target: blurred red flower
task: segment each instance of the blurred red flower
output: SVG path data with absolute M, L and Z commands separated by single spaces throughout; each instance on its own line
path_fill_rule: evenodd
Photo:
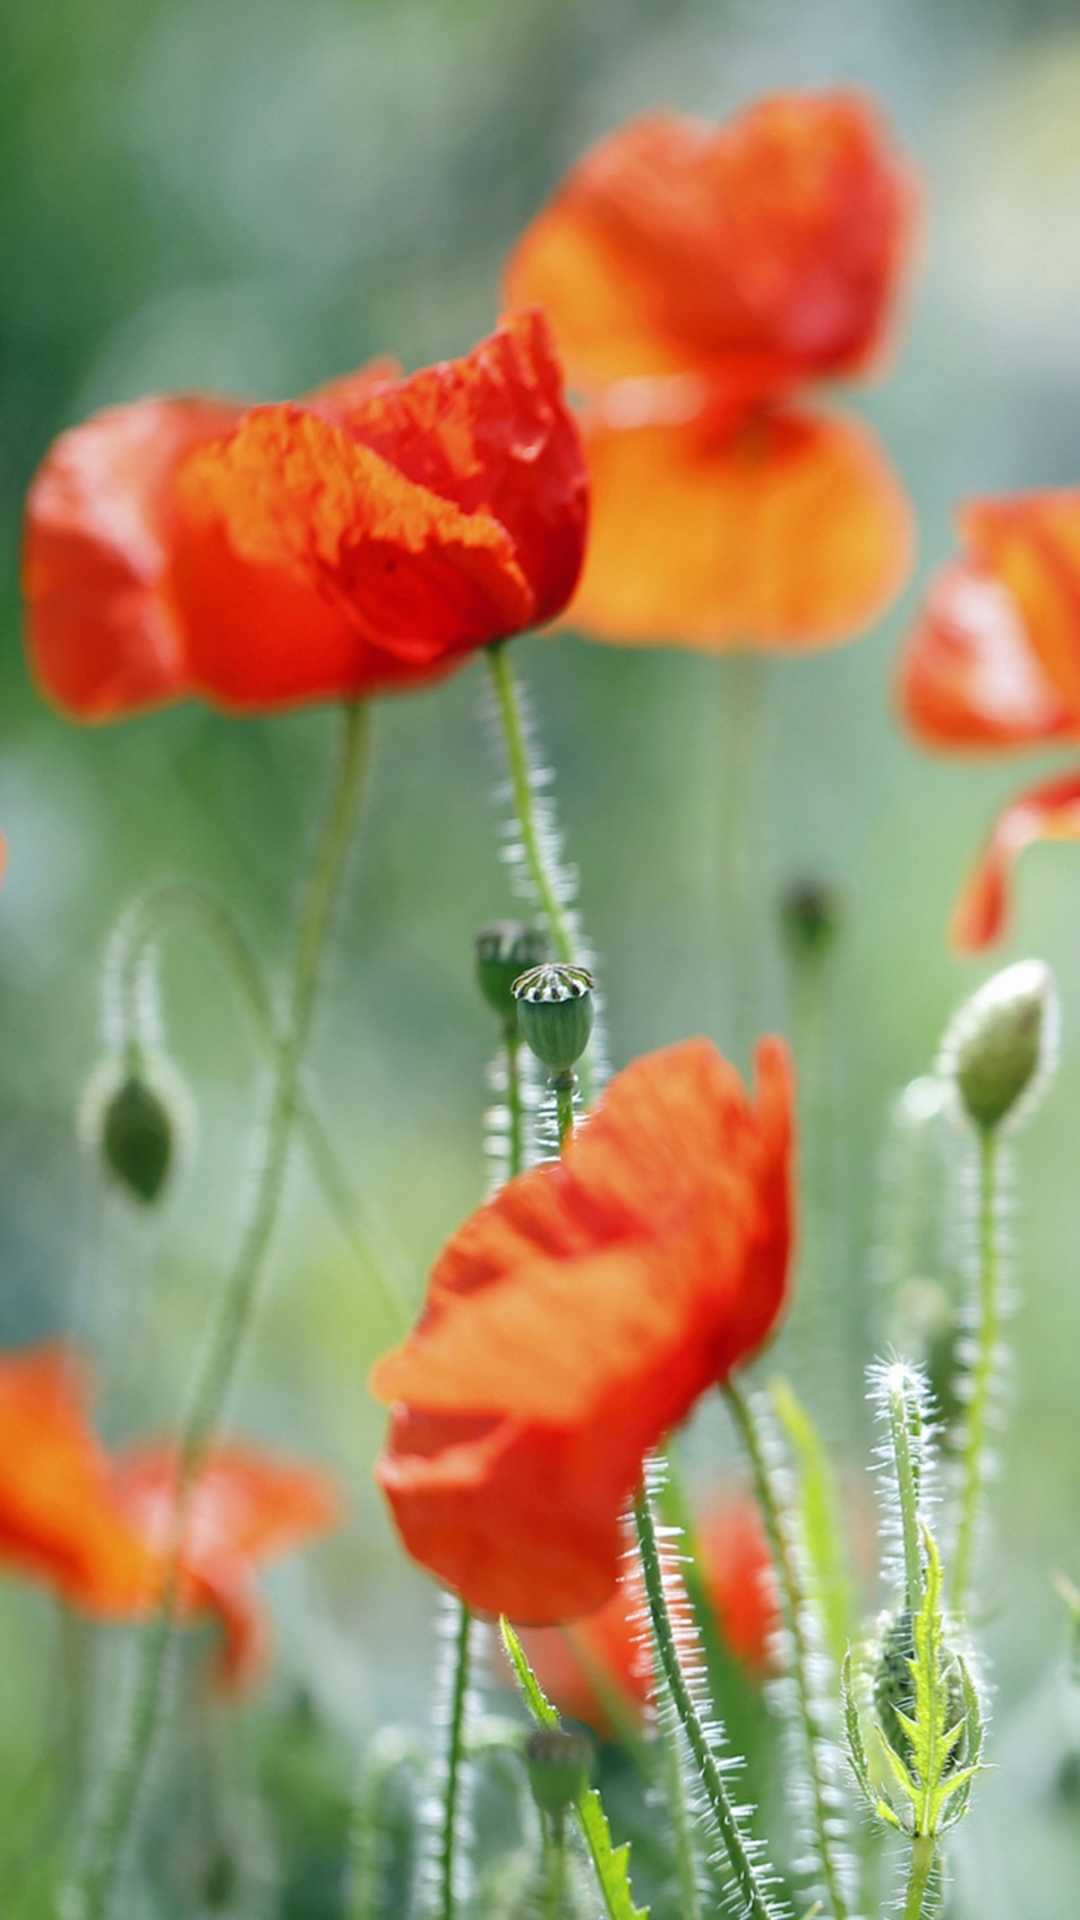
M 84 720 L 108 719 L 189 695 L 231 712 L 261 711 L 422 685 L 449 671 L 474 648 L 554 618 L 573 592 L 583 555 L 588 493 L 577 429 L 563 402 L 561 373 L 541 315 L 514 314 L 468 355 L 401 379 L 379 364 L 295 402 L 262 406 L 191 396 L 153 398 L 105 411 L 56 440 L 33 481 L 28 502 L 23 568 L 31 662 L 41 690 L 67 712 Z
M 545 1692 L 565 1716 L 588 1723 L 605 1738 L 614 1731 L 605 1701 L 611 1694 L 636 1718 L 651 1698 L 644 1599 L 637 1562 L 631 1558 L 624 1564 L 615 1592 L 602 1608 L 566 1628 L 524 1628 L 524 1648 Z M 781 1622 L 769 1545 L 756 1504 L 748 1496 L 734 1496 L 715 1506 L 695 1529 L 695 1542 L 717 1625 L 729 1649 L 756 1679 L 769 1669 L 771 1642 Z
M 924 745 L 945 750 L 996 751 L 1080 741 L 1080 488 L 966 503 L 958 518 L 965 556 L 943 568 L 932 582 L 920 615 L 901 658 L 898 680 L 899 707 L 905 722 Z M 1012 801 L 1000 817 L 956 904 L 952 935 L 961 948 L 980 949 L 998 938 L 1006 924 L 1010 873 L 1019 853 L 1036 839 L 1080 838 L 1080 770 L 1042 783 Z
M 912 181 L 869 105 L 851 93 L 769 96 L 717 129 L 666 113 L 637 118 L 590 149 L 525 233 L 508 265 L 507 296 L 545 308 L 570 377 L 589 396 L 584 425 L 593 496 L 590 545 L 581 585 L 567 617 L 601 640 L 681 643 L 712 651 L 731 646 L 808 647 L 848 638 L 865 625 L 896 592 L 910 563 L 911 527 L 906 498 L 868 431 L 857 422 L 792 404 L 808 384 L 865 373 L 882 349 L 907 259 L 914 197 Z
M 770 1336 L 785 1305 L 792 1233 L 792 1084 L 786 1049 L 775 1039 L 759 1045 L 757 1100 L 709 1043 L 699 1039 L 646 1056 L 618 1075 L 560 1160 L 515 1178 L 458 1230 L 435 1266 L 421 1320 L 405 1344 L 376 1365 L 371 1382 L 377 1398 L 396 1404 L 378 1475 L 409 1553 L 479 1610 L 542 1626 L 571 1620 L 602 1605 L 615 1589 L 620 1555 L 620 1515 L 640 1483 L 644 1458 L 705 1391 L 754 1354 Z
M 147 1617 L 158 1602 L 166 1567 L 175 1460 L 171 1447 L 154 1443 L 107 1454 L 89 1426 L 85 1372 L 68 1346 L 56 1341 L 0 1357 L 0 1564 L 52 1587 L 71 1607 L 102 1620 L 135 1621 Z M 264 1559 L 302 1544 L 341 1521 L 341 1495 L 325 1470 L 231 1444 L 213 1450 L 200 1477 L 188 1520 L 178 1597 L 180 1619 L 216 1614 L 224 1634 L 218 1675 L 227 1686 L 242 1686 L 256 1677 L 269 1647 L 266 1620 L 253 1586 L 253 1568 Z

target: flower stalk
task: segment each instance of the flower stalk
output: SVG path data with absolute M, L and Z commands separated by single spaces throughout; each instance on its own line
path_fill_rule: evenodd
M 359 703 L 347 705 L 327 809 L 317 841 L 299 920 L 286 1005 L 276 1043 L 263 1155 L 251 1208 L 234 1264 L 218 1298 L 215 1316 L 197 1373 L 178 1450 L 177 1482 L 168 1545 L 168 1572 L 157 1611 L 139 1639 L 122 1727 L 96 1808 L 90 1809 L 80 1864 L 61 1901 L 66 1920 L 105 1920 L 112 1909 L 116 1884 L 160 1718 L 184 1535 L 199 1473 L 225 1408 L 253 1313 L 281 1208 L 294 1129 L 301 1109 L 303 1060 L 316 1005 L 323 955 L 362 795 L 369 754 L 368 710 Z
M 956 1548 L 952 1571 L 952 1606 L 957 1613 L 962 1612 L 968 1600 L 974 1569 L 987 1469 L 988 1429 L 1000 1334 L 1000 1292 L 997 1232 L 998 1181 L 1000 1147 L 995 1132 L 987 1130 L 978 1135 L 978 1284 L 979 1318 L 976 1355 L 960 1470 L 961 1486 Z

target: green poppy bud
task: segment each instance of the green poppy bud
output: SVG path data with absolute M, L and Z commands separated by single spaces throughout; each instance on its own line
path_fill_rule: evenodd
M 489 924 L 480 930 L 475 939 L 477 979 L 482 995 L 508 1032 L 516 1033 L 518 1029 L 517 1005 L 513 993 L 514 982 L 528 969 L 535 967 L 545 959 L 550 944 L 543 928 L 515 921 L 501 921 Z
M 577 1799 L 588 1783 L 592 1758 L 592 1746 L 587 1734 L 568 1730 L 549 1728 L 536 1731 L 526 1740 L 525 1751 L 531 1788 L 538 1807 L 545 1813 L 556 1818 L 563 1814 Z
M 1052 1064 L 1057 1032 L 1057 1000 L 1052 975 L 1043 962 L 1031 960 L 1018 963 L 993 976 L 959 1009 L 945 1035 L 938 1070 L 952 1081 L 967 1116 L 982 1133 L 991 1134 L 1008 1118 L 1020 1119 Z
M 160 1200 L 177 1156 L 178 1145 L 191 1105 L 186 1090 L 167 1060 L 125 1059 L 111 1058 L 103 1062 L 92 1077 L 83 1100 L 80 1128 L 110 1178 L 140 1205 L 151 1206 Z
M 915 1654 L 913 1618 L 906 1607 L 890 1619 L 881 1636 L 873 1677 L 873 1701 L 876 1718 L 887 1745 L 906 1763 L 911 1755 L 911 1738 L 898 1715 L 913 1718 L 915 1709 L 914 1679 L 910 1664 Z
M 553 1080 L 566 1079 L 586 1049 L 593 1025 L 593 978 L 586 968 L 560 963 L 537 966 L 518 977 L 513 986 L 521 1033 L 534 1054 L 547 1068 Z
M 842 927 L 842 899 L 838 889 L 827 882 L 809 879 L 792 882 L 782 893 L 780 903 L 781 929 L 790 958 L 795 963 L 823 959 L 834 945 Z

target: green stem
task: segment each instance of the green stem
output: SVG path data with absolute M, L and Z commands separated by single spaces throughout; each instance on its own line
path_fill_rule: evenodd
M 456 1602 L 459 1616 L 454 1646 L 454 1662 L 445 1765 L 445 1784 L 438 1864 L 439 1886 L 439 1920 L 453 1920 L 457 1910 L 454 1880 L 466 1709 L 468 1695 L 472 1617 L 470 1609 L 461 1602 Z
M 679 1890 L 679 1920 L 701 1920 L 701 1902 L 692 1825 L 677 1731 L 668 1714 L 661 1712 L 658 1716 L 666 1807 L 671 1823 L 677 1885 Z
M 116 1881 L 151 1752 L 160 1712 L 184 1534 L 198 1475 L 227 1402 L 280 1212 L 294 1126 L 300 1112 L 302 1063 L 316 1002 L 323 953 L 363 788 L 369 737 L 366 708 L 353 704 L 345 709 L 343 733 L 331 790 L 300 913 L 284 1023 L 275 1044 L 273 1077 L 258 1180 L 234 1265 L 220 1293 L 181 1433 L 166 1580 L 160 1604 L 140 1639 L 122 1729 L 96 1810 L 90 1813 L 81 1863 L 63 1906 L 72 1920 L 105 1920 L 112 1905 Z
M 273 1060 L 279 1047 L 274 1006 L 252 946 L 226 909 L 188 882 L 172 881 L 152 885 L 136 900 L 117 926 L 106 968 L 106 1026 L 111 1039 L 125 1057 L 137 1065 L 143 1052 L 153 1050 L 149 996 L 144 990 L 148 968 L 164 935 L 174 926 L 189 925 L 204 935 L 215 949 L 248 1012 L 257 1041 Z M 301 1088 L 298 1121 L 311 1168 L 346 1240 L 364 1267 L 389 1321 L 400 1334 L 407 1327 L 407 1316 L 372 1251 L 364 1211 L 331 1138 L 307 1091 Z
M 562 1813 L 543 1817 L 543 1920 L 562 1920 L 565 1899 L 567 1856 L 565 1819 Z
M 525 1147 L 525 1121 L 521 1067 L 521 1039 L 517 1031 L 508 1029 L 505 1038 L 507 1106 L 509 1121 L 507 1148 L 508 1178 L 515 1178 L 523 1170 Z
M 806 1598 L 778 1503 L 762 1436 L 750 1402 L 733 1378 L 723 1389 L 749 1462 L 778 1579 L 784 1621 L 791 1651 L 792 1675 L 803 1732 L 811 1793 L 811 1812 L 821 1877 L 834 1920 L 847 1920 L 848 1907 L 835 1854 L 828 1794 L 819 1745 L 820 1737 L 810 1677 L 813 1651 L 808 1642 L 805 1618 Z
M 889 1419 L 901 1514 L 907 1609 L 914 1616 L 922 1602 L 923 1573 L 919 1525 L 919 1496 L 911 1449 L 911 1437 L 907 1399 L 901 1387 L 891 1386 L 889 1390 Z
M 561 1077 L 552 1082 L 555 1092 L 558 1135 L 560 1153 L 564 1150 L 574 1131 L 574 1077 L 572 1073 L 568 1078 Z
M 952 1603 L 955 1613 L 964 1611 L 972 1578 L 986 1471 L 987 1432 L 1000 1326 L 996 1216 L 997 1192 L 997 1142 L 991 1130 L 979 1134 L 979 1294 L 980 1316 L 978 1346 L 961 1468 L 960 1516 L 953 1570 Z
M 554 859 L 546 847 L 538 816 L 529 755 L 519 696 L 505 641 L 487 647 L 490 675 L 504 739 L 514 808 L 528 871 L 558 959 L 565 964 L 576 964 L 579 960 L 572 921 L 559 896 L 558 877 Z M 586 1100 L 592 1097 L 587 1062 L 581 1063 Z
M 915 1835 L 912 1842 L 912 1857 L 901 1920 L 923 1920 L 928 1890 L 936 1852 L 937 1842 L 935 1836 Z
M 648 1496 L 643 1492 L 635 1503 L 634 1515 L 645 1593 L 658 1665 L 689 1747 L 702 1788 L 717 1823 L 747 1916 L 755 1920 L 774 1920 L 775 1913 L 726 1788 L 722 1770 L 711 1747 L 679 1659 L 677 1644 L 664 1590 L 661 1557 Z

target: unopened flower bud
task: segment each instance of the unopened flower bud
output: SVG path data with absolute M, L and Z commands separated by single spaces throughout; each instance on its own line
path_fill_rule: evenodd
M 965 1113 L 982 1133 L 990 1134 L 1010 1116 L 1015 1119 L 1025 1095 L 1032 1096 L 1052 1063 L 1057 1031 L 1057 1001 L 1052 975 L 1043 962 L 1031 960 L 1012 965 L 989 980 L 959 1009 L 945 1035 L 938 1069 L 952 1080 Z
M 534 1054 L 547 1068 L 553 1080 L 569 1075 L 587 1047 L 593 1024 L 593 978 L 586 968 L 560 963 L 537 966 L 522 975 L 514 982 L 513 993 L 517 1006 L 521 1033 Z
M 477 980 L 485 1000 L 509 1032 L 514 1033 L 518 1027 L 517 1005 L 513 993 L 514 982 L 528 969 L 534 967 L 544 960 L 548 951 L 548 938 L 543 928 L 515 921 L 502 921 L 489 924 L 480 930 L 475 939 Z
M 588 1784 L 592 1754 L 591 1742 L 584 1733 L 555 1728 L 537 1730 L 526 1740 L 525 1751 L 531 1788 L 538 1807 L 549 1816 L 559 1817 L 574 1803 Z
M 80 1129 L 112 1180 L 141 1205 L 151 1206 L 160 1199 L 176 1157 L 178 1142 L 191 1103 L 184 1087 L 167 1060 L 124 1061 L 110 1057 L 98 1068 L 88 1085 L 81 1109 Z
M 842 926 L 842 900 L 838 889 L 827 882 L 809 879 L 794 882 L 784 889 L 780 902 L 781 929 L 790 958 L 796 963 L 823 958 L 834 945 Z

